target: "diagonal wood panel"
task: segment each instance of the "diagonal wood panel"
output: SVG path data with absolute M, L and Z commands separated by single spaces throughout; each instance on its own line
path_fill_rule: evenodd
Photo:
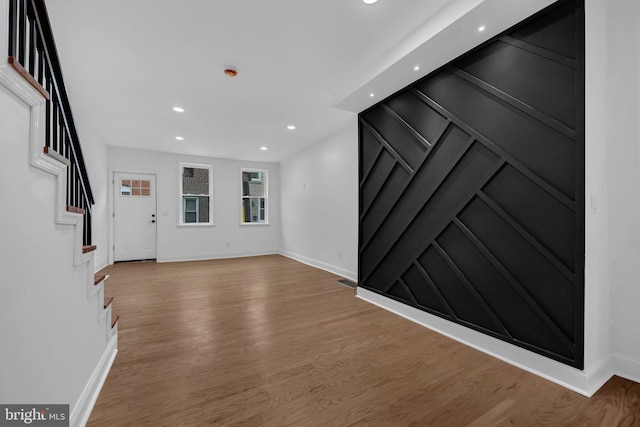
M 363 287 L 573 366 L 583 367 L 584 262 L 584 67 L 583 2 L 577 0 L 560 2 L 360 114 L 360 188 L 359 285 Z

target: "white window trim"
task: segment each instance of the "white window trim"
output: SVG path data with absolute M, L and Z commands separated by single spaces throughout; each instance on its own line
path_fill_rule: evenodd
M 239 176 L 240 178 L 240 192 L 240 216 L 241 217 L 240 224 L 242 226 L 269 226 L 269 183 L 270 181 L 269 172 L 267 169 L 249 168 L 241 168 Z M 243 172 L 258 172 L 263 173 L 266 179 L 266 184 L 264 185 L 265 215 L 265 222 L 244 222 L 241 215 L 244 197 L 243 192 Z
M 177 225 L 181 227 L 202 227 L 213 226 L 215 225 L 213 215 L 213 205 L 214 201 L 213 196 L 213 166 L 209 164 L 202 164 L 183 162 L 178 162 L 178 171 L 177 175 L 178 185 L 177 210 L 178 214 L 177 217 L 178 223 Z M 208 169 L 209 171 L 208 177 L 209 179 L 209 222 L 189 223 L 184 223 L 184 215 L 183 204 L 184 196 L 193 196 L 189 194 L 183 194 L 183 187 L 182 172 L 185 167 L 189 168 Z

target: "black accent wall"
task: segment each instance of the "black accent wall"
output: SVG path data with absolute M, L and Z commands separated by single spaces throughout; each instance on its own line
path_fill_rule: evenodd
M 359 114 L 359 286 L 577 368 L 583 368 L 584 309 L 584 0 L 559 2 L 367 110 Z

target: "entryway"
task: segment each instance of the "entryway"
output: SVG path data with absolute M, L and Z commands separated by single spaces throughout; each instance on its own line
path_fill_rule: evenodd
M 156 259 L 156 226 L 157 222 L 156 207 L 156 176 L 151 174 L 139 174 L 114 172 L 114 261 L 126 261 L 152 259 Z

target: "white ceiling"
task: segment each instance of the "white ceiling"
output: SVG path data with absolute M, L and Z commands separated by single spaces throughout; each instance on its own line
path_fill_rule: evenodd
M 187 154 L 260 161 L 279 162 L 357 120 L 356 113 L 555 0 L 381 0 L 370 6 L 359 0 L 99 0 L 49 0 L 47 5 L 75 118 L 110 145 Z M 222 71 L 230 66 L 239 70 L 236 78 L 226 77 Z M 184 107 L 184 114 L 171 111 L 174 106 Z M 480 23 L 488 26 L 482 34 L 476 30 Z M 286 130 L 289 123 L 298 127 L 295 131 Z M 412 70 L 415 64 L 421 64 L 420 72 Z M 185 141 L 174 140 L 179 134 Z

